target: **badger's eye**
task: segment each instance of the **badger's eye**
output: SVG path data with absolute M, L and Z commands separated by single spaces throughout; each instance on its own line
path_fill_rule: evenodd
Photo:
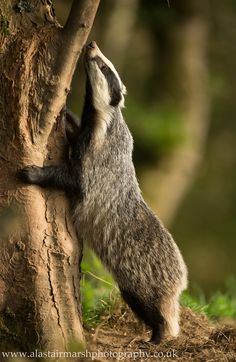
M 99 68 L 103 71 L 108 68 L 107 67 L 105 64 L 104 64 Z

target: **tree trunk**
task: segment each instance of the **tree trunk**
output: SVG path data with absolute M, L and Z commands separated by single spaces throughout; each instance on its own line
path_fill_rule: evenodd
M 22 1 L 8 0 L 1 2 L 0 19 L 0 70 L 0 189 L 0 350 L 19 350 L 30 351 L 36 348 L 51 350 L 58 349 L 62 351 L 66 349 L 71 341 L 80 343 L 84 342 L 82 328 L 79 289 L 79 265 L 83 249 L 76 239 L 70 220 L 69 209 L 63 192 L 46 191 L 34 186 L 25 186 L 18 181 L 16 175 L 18 170 L 26 165 L 33 164 L 40 165 L 54 163 L 63 157 L 64 144 L 60 117 L 55 125 L 56 118 L 64 104 L 78 57 L 90 31 L 99 1 L 85 0 L 75 1 L 64 30 L 60 27 L 55 18 L 51 2 L 42 0 Z

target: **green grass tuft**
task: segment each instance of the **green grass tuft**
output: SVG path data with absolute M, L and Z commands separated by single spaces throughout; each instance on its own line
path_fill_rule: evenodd
M 182 305 L 190 308 L 195 311 L 205 313 L 208 317 L 212 319 L 225 317 L 230 318 L 236 319 L 236 281 L 234 277 L 231 277 L 226 281 L 224 291 L 216 291 L 210 298 L 206 298 L 204 294 L 201 290 L 195 288 L 194 292 L 185 291 L 182 295 L 181 299 Z
M 85 248 L 85 256 L 82 262 L 81 269 L 82 267 L 82 273 L 81 292 L 82 298 L 83 318 L 85 322 L 92 326 L 94 326 L 100 323 L 102 317 L 105 313 L 110 314 L 119 297 L 118 289 L 110 274 L 105 270 L 100 261 L 91 250 Z

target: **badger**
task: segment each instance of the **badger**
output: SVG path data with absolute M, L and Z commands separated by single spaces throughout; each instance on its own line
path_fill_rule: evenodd
M 132 159 L 133 145 L 133 140 L 127 125 L 124 120 L 121 110 L 124 105 L 124 98 L 126 90 L 114 66 L 102 53 L 94 41 L 86 47 L 85 54 L 86 88 L 85 100 L 81 118 L 80 124 L 71 112 L 67 112 L 65 129 L 70 151 L 68 159 L 64 164 L 44 167 L 28 166 L 20 171 L 20 177 L 25 183 L 64 190 L 71 201 L 72 216 L 77 235 L 82 241 L 88 243 L 107 268 L 112 274 L 119 287 L 122 297 L 139 319 L 145 323 L 152 331 L 151 342 L 157 344 L 166 336 L 176 337 L 179 332 L 179 299 L 181 292 L 187 287 L 187 270 L 181 254 L 173 238 L 143 200 L 136 176 Z

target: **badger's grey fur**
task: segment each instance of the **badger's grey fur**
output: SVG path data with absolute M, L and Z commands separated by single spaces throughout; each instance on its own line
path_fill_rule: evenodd
M 71 198 L 73 209 L 73 218 L 78 237 L 89 243 L 108 269 L 113 275 L 119 286 L 122 296 L 139 318 L 152 328 L 152 339 L 153 343 L 159 343 L 165 332 L 174 337 L 179 333 L 179 295 L 187 285 L 187 271 L 181 254 L 172 237 L 159 220 L 148 207 L 142 198 L 136 177 L 132 160 L 133 140 L 128 128 L 122 116 L 121 109 L 124 103 L 125 88 L 120 79 L 113 65 L 107 60 L 93 41 L 87 48 L 85 59 L 87 78 L 87 85 L 85 103 L 80 126 L 73 125 L 73 116 L 70 112 L 67 116 L 67 135 L 71 149 L 69 161 L 63 165 L 44 167 L 28 166 L 20 172 L 21 176 L 26 182 L 40 185 L 46 187 L 55 187 L 64 189 Z

